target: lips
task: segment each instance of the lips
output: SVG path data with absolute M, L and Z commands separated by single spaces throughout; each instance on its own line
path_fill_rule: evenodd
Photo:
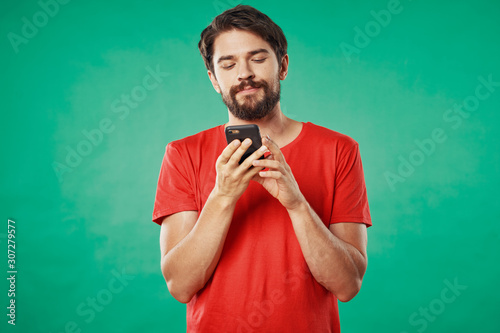
M 261 88 L 259 87 L 252 87 L 251 86 L 244 88 L 245 89 L 239 91 L 238 93 L 251 93 L 256 91 Z

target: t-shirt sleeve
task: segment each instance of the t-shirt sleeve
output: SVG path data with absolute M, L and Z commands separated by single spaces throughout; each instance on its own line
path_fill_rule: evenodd
M 172 142 L 167 145 L 162 163 L 158 181 L 156 194 L 152 218 L 152 221 L 160 225 L 164 217 L 181 211 L 198 210 L 196 203 L 194 191 L 194 185 L 192 180 L 193 176 L 193 171 L 189 172 L 190 168 L 186 164 L 186 159 L 182 157 L 178 146 Z
M 368 226 L 372 225 L 368 202 L 363 170 L 358 144 L 356 143 L 346 153 L 339 157 L 339 161 L 336 168 L 335 177 L 334 200 L 330 223 L 349 222 L 355 222 L 364 223 Z

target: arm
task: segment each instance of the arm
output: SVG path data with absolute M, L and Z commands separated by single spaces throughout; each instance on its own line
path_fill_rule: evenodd
M 366 246 L 367 242 L 366 227 L 364 223 L 341 223 L 331 224 L 328 229 L 307 202 L 305 201 L 296 208 L 288 211 L 292 221 L 293 227 L 308 266 L 315 279 L 340 300 L 344 302 L 349 301 L 359 292 L 367 264 Z
M 195 293 L 203 287 L 212 274 L 218 262 L 231 221 L 234 209 L 234 204 L 212 191 L 199 217 L 197 211 L 189 211 L 181 212 L 168 216 L 163 220 L 160 233 L 161 265 L 162 272 L 170 292 L 174 298 L 183 303 L 188 303 Z
M 217 176 L 215 185 L 198 218 L 196 211 L 186 211 L 167 216 L 162 223 L 160 238 L 161 256 L 161 268 L 169 290 L 173 297 L 186 304 L 204 286 L 213 273 L 220 257 L 227 233 L 229 229 L 237 200 L 246 189 L 251 180 L 262 168 L 252 168 L 252 161 L 261 157 L 268 148 L 257 150 L 239 166 L 238 162 L 243 154 L 251 144 L 250 140 L 242 144 L 237 140 L 227 146 L 217 160 L 216 164 Z
M 263 185 L 287 210 L 291 219 L 295 233 L 307 264 L 314 278 L 341 301 L 347 301 L 353 298 L 360 289 L 363 276 L 367 267 L 366 245 L 367 241 L 366 226 L 362 223 L 336 223 L 327 228 L 311 207 L 301 192 L 291 170 L 278 147 L 269 137 L 262 139 L 271 152 L 266 160 L 257 160 L 252 163 L 256 166 L 269 167 L 269 171 L 262 171 L 254 179 Z

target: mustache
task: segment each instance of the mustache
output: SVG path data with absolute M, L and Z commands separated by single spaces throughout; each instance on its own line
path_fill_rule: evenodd
M 265 83 L 257 82 L 254 81 L 250 79 L 251 80 L 246 80 L 241 82 L 237 87 L 233 87 L 235 93 L 239 92 L 245 89 L 245 87 L 258 88 L 262 87 L 263 85 L 265 88 L 266 84 Z

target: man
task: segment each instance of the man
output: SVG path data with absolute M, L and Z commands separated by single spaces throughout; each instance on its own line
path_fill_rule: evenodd
M 366 229 L 371 223 L 362 166 L 357 143 L 347 136 L 313 124 L 295 121 L 285 116 L 280 109 L 280 80 L 286 79 L 288 67 L 287 43 L 283 32 L 269 17 L 249 6 L 239 5 L 220 14 L 202 33 L 199 48 L 206 65 L 210 81 L 228 108 L 229 122 L 168 144 L 160 173 L 152 221 L 160 224 L 161 269 L 172 296 L 187 305 L 187 332 L 340 332 L 337 300 L 348 301 L 358 293 L 367 264 L 366 246 L 367 240 Z M 264 144 L 240 165 L 238 161 L 250 145 L 249 139 L 226 143 L 224 133 L 226 125 L 258 124 Z

